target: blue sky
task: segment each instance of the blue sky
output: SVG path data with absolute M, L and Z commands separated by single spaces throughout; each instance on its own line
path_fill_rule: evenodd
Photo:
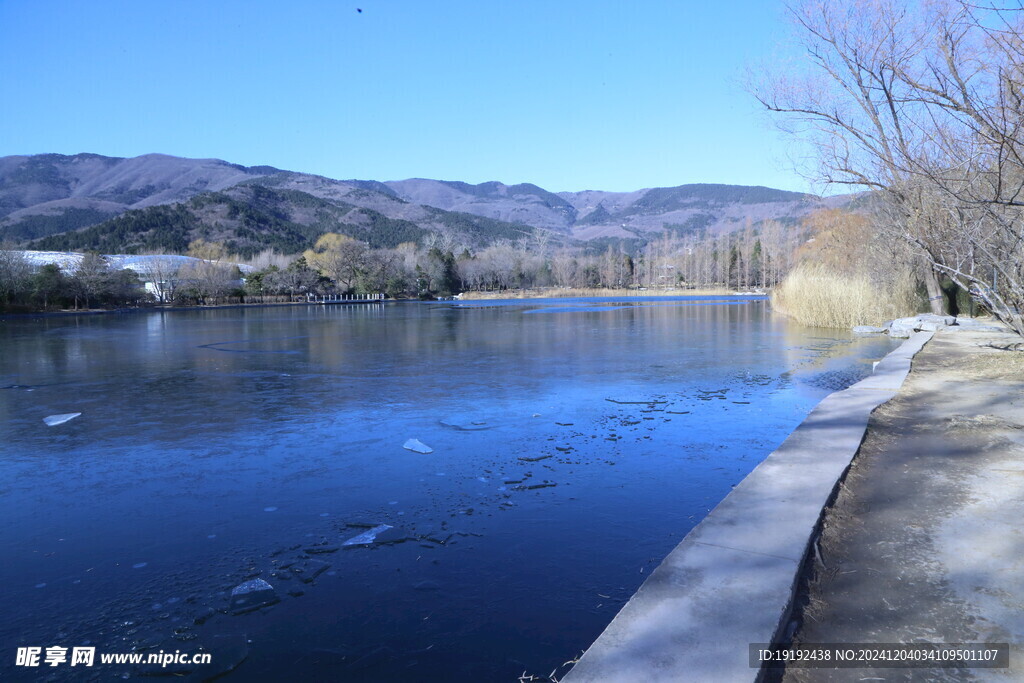
M 496 0 L 354 0 L 258 2 L 0 0 L 0 76 L 5 103 L 0 108 L 0 155 L 93 152 L 117 157 L 157 152 L 189 157 L 213 157 L 247 165 L 264 164 L 334 177 L 386 180 L 421 177 L 468 181 L 532 182 L 552 191 L 595 189 L 620 191 L 697 182 L 749 184 L 805 191 L 811 187 L 789 167 L 794 144 L 774 132 L 740 84 L 746 65 L 769 59 L 787 33 L 781 1 L 748 0 L 720 3 L 685 0 L 639 2 Z

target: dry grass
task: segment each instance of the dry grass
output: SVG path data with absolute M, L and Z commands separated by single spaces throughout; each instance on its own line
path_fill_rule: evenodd
M 465 300 L 494 299 L 574 298 L 581 297 L 620 297 L 683 296 L 730 295 L 731 291 L 724 289 L 649 289 L 645 290 L 631 289 L 578 288 L 543 288 L 539 289 L 510 290 L 487 292 L 465 292 L 460 297 Z
M 1024 375 L 1024 351 L 1009 346 L 1005 349 L 986 349 L 984 353 L 976 353 L 966 360 L 963 364 L 964 369 L 969 372 L 971 377 L 975 377 L 983 379 L 1002 379 L 1014 381 L 1019 381 Z
M 912 315 L 917 311 L 920 304 L 912 278 L 908 275 L 898 277 L 892 285 L 883 285 L 862 274 L 840 274 L 818 264 L 805 263 L 796 267 L 772 293 L 773 308 L 805 325 L 846 329 L 858 325 L 879 324 L 887 320 Z

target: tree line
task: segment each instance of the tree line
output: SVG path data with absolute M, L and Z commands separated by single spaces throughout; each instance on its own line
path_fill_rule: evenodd
M 151 255 L 137 271 L 113 269 L 102 255 L 87 252 L 77 266 L 66 271 L 53 264 L 35 268 L 17 251 L 0 251 L 0 306 L 5 310 L 42 310 L 158 304 L 196 305 L 300 300 L 310 295 L 335 294 L 374 295 L 382 293 L 391 298 L 431 298 L 469 291 L 492 292 L 512 289 L 554 287 L 585 289 L 644 288 L 648 289 L 769 288 L 778 283 L 791 268 L 797 248 L 806 238 L 807 228 L 767 221 L 728 235 L 680 234 L 669 229 L 637 250 L 621 242 L 596 252 L 583 246 L 552 245 L 549 236 L 539 232 L 515 241 L 501 241 L 473 251 L 450 233 L 429 233 L 420 244 L 408 241 L 393 248 L 373 248 L 367 243 L 339 233 L 325 233 L 303 255 L 281 255 L 270 250 L 249 259 L 230 255 L 224 243 L 197 239 L 188 244 L 188 262 L 168 255 Z M 236 264 L 245 259 L 254 264 L 243 273 Z
M 14 312 L 67 309 L 112 308 L 139 306 L 147 301 L 148 297 L 137 274 L 133 270 L 111 268 L 100 254 L 86 254 L 76 269 L 67 273 L 54 263 L 35 268 L 19 251 L 0 251 L 0 311 Z
M 516 241 L 501 241 L 474 251 L 447 233 L 430 233 L 422 244 L 408 242 L 391 249 L 372 249 L 366 243 L 341 234 L 328 233 L 320 237 L 313 248 L 289 264 L 271 264 L 247 276 L 246 287 L 250 294 L 293 295 L 305 291 L 362 294 L 384 293 L 393 298 L 427 298 L 469 291 L 481 292 L 550 287 L 585 289 L 607 288 L 690 289 L 702 288 L 745 289 L 772 287 L 782 279 L 793 265 L 795 251 L 806 238 L 808 227 L 789 227 L 767 220 L 755 228 L 751 223 L 739 232 L 717 236 L 687 235 L 666 231 L 637 251 L 630 251 L 621 243 L 596 253 L 582 246 L 552 245 L 548 236 L 540 232 Z

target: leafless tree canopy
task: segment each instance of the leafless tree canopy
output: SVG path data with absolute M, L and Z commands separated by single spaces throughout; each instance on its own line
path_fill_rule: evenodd
M 961 0 L 852 0 L 843 3 L 811 0 L 790 8 L 807 59 L 804 64 L 758 81 L 751 90 L 769 111 L 779 113 L 782 127 L 814 145 L 821 181 L 877 190 L 879 228 L 913 245 L 935 272 L 947 276 L 981 300 L 998 317 L 1024 335 L 1024 247 L 1022 231 L 1024 196 L 1024 7 L 1019 3 L 996 4 Z

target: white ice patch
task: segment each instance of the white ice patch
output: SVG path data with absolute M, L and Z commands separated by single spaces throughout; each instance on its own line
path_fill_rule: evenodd
M 83 413 L 77 412 L 75 413 L 59 414 L 47 416 L 43 420 L 47 426 L 56 426 L 67 422 L 81 415 Z
M 403 448 L 419 453 L 426 454 L 432 453 L 433 449 L 416 439 L 409 439 L 404 443 Z
M 393 528 L 391 525 L 381 524 L 347 540 L 342 543 L 343 546 L 362 545 L 372 544 L 375 540 L 377 535 L 389 529 Z
M 273 590 L 272 585 L 262 579 L 256 579 L 247 581 L 239 585 L 232 589 L 231 594 L 233 596 L 242 595 L 254 592 L 269 590 Z

